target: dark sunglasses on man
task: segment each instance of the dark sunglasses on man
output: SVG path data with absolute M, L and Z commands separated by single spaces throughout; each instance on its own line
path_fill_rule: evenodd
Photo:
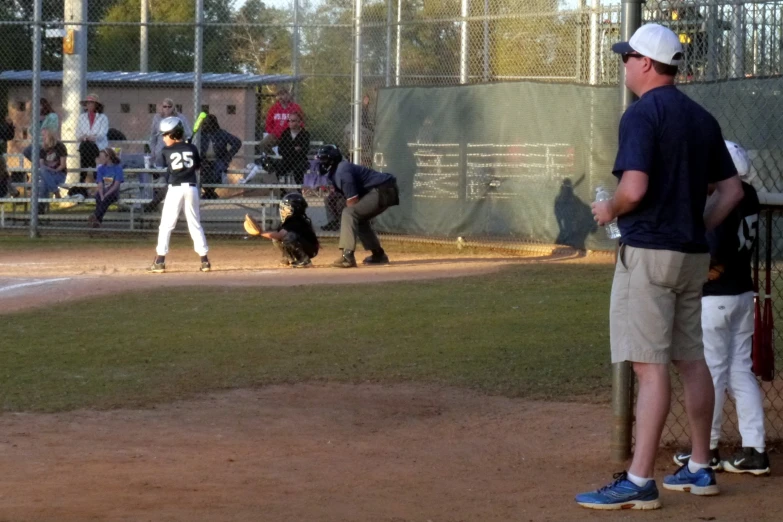
M 627 63 L 630 58 L 640 58 L 644 57 L 644 56 L 638 53 L 625 53 L 621 55 L 623 63 Z

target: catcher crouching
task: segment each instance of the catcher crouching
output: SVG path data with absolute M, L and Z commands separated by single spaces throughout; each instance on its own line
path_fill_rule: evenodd
M 249 214 L 245 216 L 244 227 L 248 235 L 270 239 L 281 250 L 283 257 L 280 265 L 296 268 L 308 268 L 313 266 L 311 259 L 317 256 L 320 246 L 310 220 L 306 213 L 307 203 L 304 197 L 298 193 L 290 193 L 283 197 L 279 206 L 281 224 L 276 231 L 264 232 L 258 222 Z

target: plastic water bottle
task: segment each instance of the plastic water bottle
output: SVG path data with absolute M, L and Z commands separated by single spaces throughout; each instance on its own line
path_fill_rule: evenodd
M 608 223 L 604 225 L 607 236 L 610 239 L 618 239 L 621 235 L 619 227 L 617 223 L 617 218 Z M 601 186 L 596 187 L 596 202 L 609 200 L 612 199 L 612 195 L 606 190 Z

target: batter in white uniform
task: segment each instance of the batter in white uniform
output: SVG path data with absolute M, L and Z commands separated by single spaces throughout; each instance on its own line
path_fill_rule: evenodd
M 165 271 L 165 257 L 169 249 L 170 236 L 184 206 L 189 232 L 194 244 L 194 249 L 201 257 L 200 271 L 207 272 L 212 268 L 207 256 L 208 248 L 204 232 L 200 222 L 199 206 L 200 202 L 196 173 L 201 164 L 197 147 L 183 141 L 185 131 L 182 121 L 176 117 L 168 117 L 160 122 L 160 131 L 165 145 L 162 154 L 167 167 L 168 190 L 165 199 L 159 229 L 158 243 L 156 249 L 157 257 L 147 272 L 154 273 L 161 273 Z

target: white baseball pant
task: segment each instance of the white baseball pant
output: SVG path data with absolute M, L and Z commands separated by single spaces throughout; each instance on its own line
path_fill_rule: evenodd
M 706 296 L 702 298 L 702 322 L 705 359 L 712 375 L 715 391 L 715 402 L 711 435 L 711 447 L 716 448 L 720 439 L 726 391 L 734 398 L 743 447 L 765 448 L 765 433 L 763 405 L 759 385 L 752 371 L 751 349 L 754 326 L 754 309 L 753 292 L 747 292 L 739 295 L 727 296 Z
M 169 185 L 163 207 L 156 250 L 157 255 L 164 256 L 168 253 L 171 233 L 175 227 L 183 205 L 190 235 L 194 244 L 194 250 L 201 256 L 207 255 L 208 248 L 204 232 L 200 222 L 199 196 L 198 187 L 194 185 L 182 184 L 184 185 Z

